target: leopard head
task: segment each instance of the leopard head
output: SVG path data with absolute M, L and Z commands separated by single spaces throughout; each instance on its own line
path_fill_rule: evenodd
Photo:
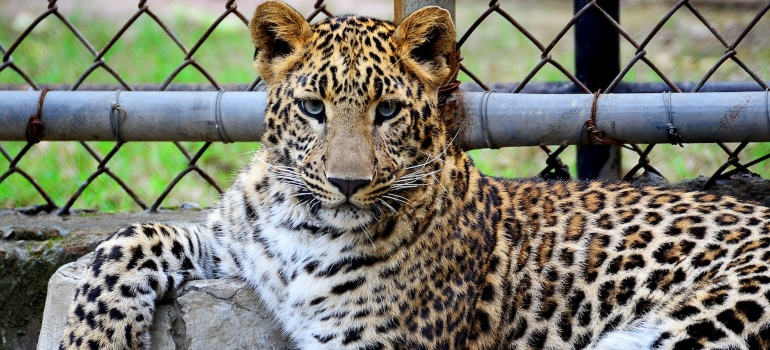
M 449 140 L 437 109 L 438 89 L 450 74 L 448 58 L 455 45 L 455 30 L 449 12 L 438 7 L 427 7 L 413 13 L 397 26 L 389 22 L 365 17 L 349 16 L 329 18 L 311 25 L 296 11 L 280 1 L 268 1 L 258 6 L 249 25 L 252 41 L 256 49 L 254 66 L 269 88 L 262 147 L 270 156 L 272 167 L 282 180 L 296 188 L 297 197 L 326 225 L 347 230 L 363 227 L 377 221 L 380 216 L 395 215 L 404 205 L 414 205 L 414 194 L 420 192 L 440 168 L 442 153 L 446 151 Z

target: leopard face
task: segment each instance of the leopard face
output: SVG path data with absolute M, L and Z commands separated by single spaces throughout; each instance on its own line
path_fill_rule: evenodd
M 443 124 L 436 118 L 437 90 L 449 74 L 448 55 L 454 48 L 455 33 L 449 13 L 437 7 L 426 8 L 411 15 L 398 26 L 389 22 L 363 17 L 335 17 L 311 25 L 298 13 L 282 2 L 267 2 L 259 7 L 249 26 L 256 50 L 254 65 L 268 85 L 268 109 L 265 117 L 266 131 L 261 144 L 269 155 L 268 161 L 278 178 L 291 186 L 295 203 L 309 211 L 324 225 L 346 230 L 363 227 L 395 213 L 402 204 L 416 205 L 421 187 L 437 165 L 436 159 L 445 147 L 447 136 Z

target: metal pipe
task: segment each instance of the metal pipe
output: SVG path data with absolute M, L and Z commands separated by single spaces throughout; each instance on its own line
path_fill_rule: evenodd
M 481 122 L 486 118 L 490 141 L 499 146 L 532 146 L 542 144 L 553 145 L 565 142 L 569 144 L 586 144 L 597 143 L 588 136 L 583 127 L 586 120 L 590 119 L 593 96 L 582 94 L 578 95 L 492 94 L 488 97 L 486 109 L 480 106 L 482 93 L 465 93 L 463 109 L 466 113 L 462 140 L 466 149 L 487 148 Z M 768 115 L 767 94 L 762 92 L 689 93 L 671 94 L 671 119 L 686 143 L 737 142 L 745 141 L 758 142 L 770 142 L 770 119 Z M 665 106 L 662 94 L 609 94 L 600 96 L 597 102 L 596 128 L 605 132 L 606 136 L 627 143 L 647 144 L 652 143 L 668 143 L 667 126 L 669 115 Z M 480 111 L 487 109 L 487 117 L 482 119 Z
M 46 94 L 42 110 L 42 117 L 45 128 L 43 139 L 62 141 L 76 140 L 81 141 L 100 141 L 117 140 L 112 125 L 112 106 L 117 102 L 126 114 L 118 120 L 117 136 L 126 141 L 221 141 L 216 114 L 219 108 L 224 135 L 232 141 L 258 141 L 263 133 L 263 122 L 266 99 L 266 94 L 257 92 L 225 92 L 217 105 L 219 92 L 119 92 L 97 92 L 89 91 L 75 92 L 51 91 Z M 39 92 L 0 92 L 0 140 L 25 140 L 27 119 L 36 112 Z
M 225 92 L 217 105 L 218 92 L 124 92 L 120 92 L 118 104 L 125 114 L 119 121 L 118 135 L 123 141 L 221 141 L 218 126 L 223 129 L 227 138 L 236 142 L 258 141 L 264 131 L 263 122 L 267 94 L 263 92 Z M 590 118 L 593 96 L 585 94 L 517 94 L 467 92 L 458 94 L 458 114 L 453 120 L 462 120 L 460 141 L 465 149 L 487 148 L 487 142 L 482 130 L 487 129 L 492 144 L 502 147 L 568 143 L 590 144 L 593 140 L 586 134 L 580 135 L 584 122 Z M 767 92 L 686 93 L 671 94 L 671 117 L 685 143 L 736 142 L 745 141 L 770 142 L 770 119 L 768 115 Z M 45 128 L 42 139 L 50 141 L 112 141 L 116 139 L 111 123 L 111 110 L 116 98 L 116 92 L 71 92 L 51 91 L 45 97 L 41 118 Z M 662 94 L 610 94 L 600 96 L 597 105 L 596 126 L 609 137 L 629 143 L 668 143 L 667 128 L 669 117 Z M 39 92 L 1 91 L 0 96 L 0 141 L 24 141 L 29 117 L 36 113 Z M 488 127 L 481 128 L 484 121 Z M 221 114 L 217 119 L 217 108 Z

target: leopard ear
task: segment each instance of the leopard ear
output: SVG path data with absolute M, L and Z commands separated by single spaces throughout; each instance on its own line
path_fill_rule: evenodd
M 393 34 L 393 38 L 398 56 L 405 60 L 412 70 L 418 74 L 422 79 L 428 81 L 436 90 L 451 75 L 449 57 L 455 50 L 456 31 L 450 13 L 445 9 L 435 6 L 428 6 L 420 9 L 412 13 L 400 23 Z
M 266 1 L 257 7 L 249 24 L 249 28 L 252 41 L 255 47 L 254 66 L 266 83 L 270 84 L 284 72 L 290 69 L 298 58 L 302 57 L 303 52 L 310 37 L 310 27 L 307 21 L 294 9 L 280 1 Z

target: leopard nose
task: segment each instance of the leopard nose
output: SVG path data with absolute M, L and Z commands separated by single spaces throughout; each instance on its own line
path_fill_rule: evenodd
M 334 178 L 328 178 L 329 181 L 342 192 L 342 194 L 349 198 L 359 189 L 371 182 L 371 180 L 365 179 L 350 180 Z

